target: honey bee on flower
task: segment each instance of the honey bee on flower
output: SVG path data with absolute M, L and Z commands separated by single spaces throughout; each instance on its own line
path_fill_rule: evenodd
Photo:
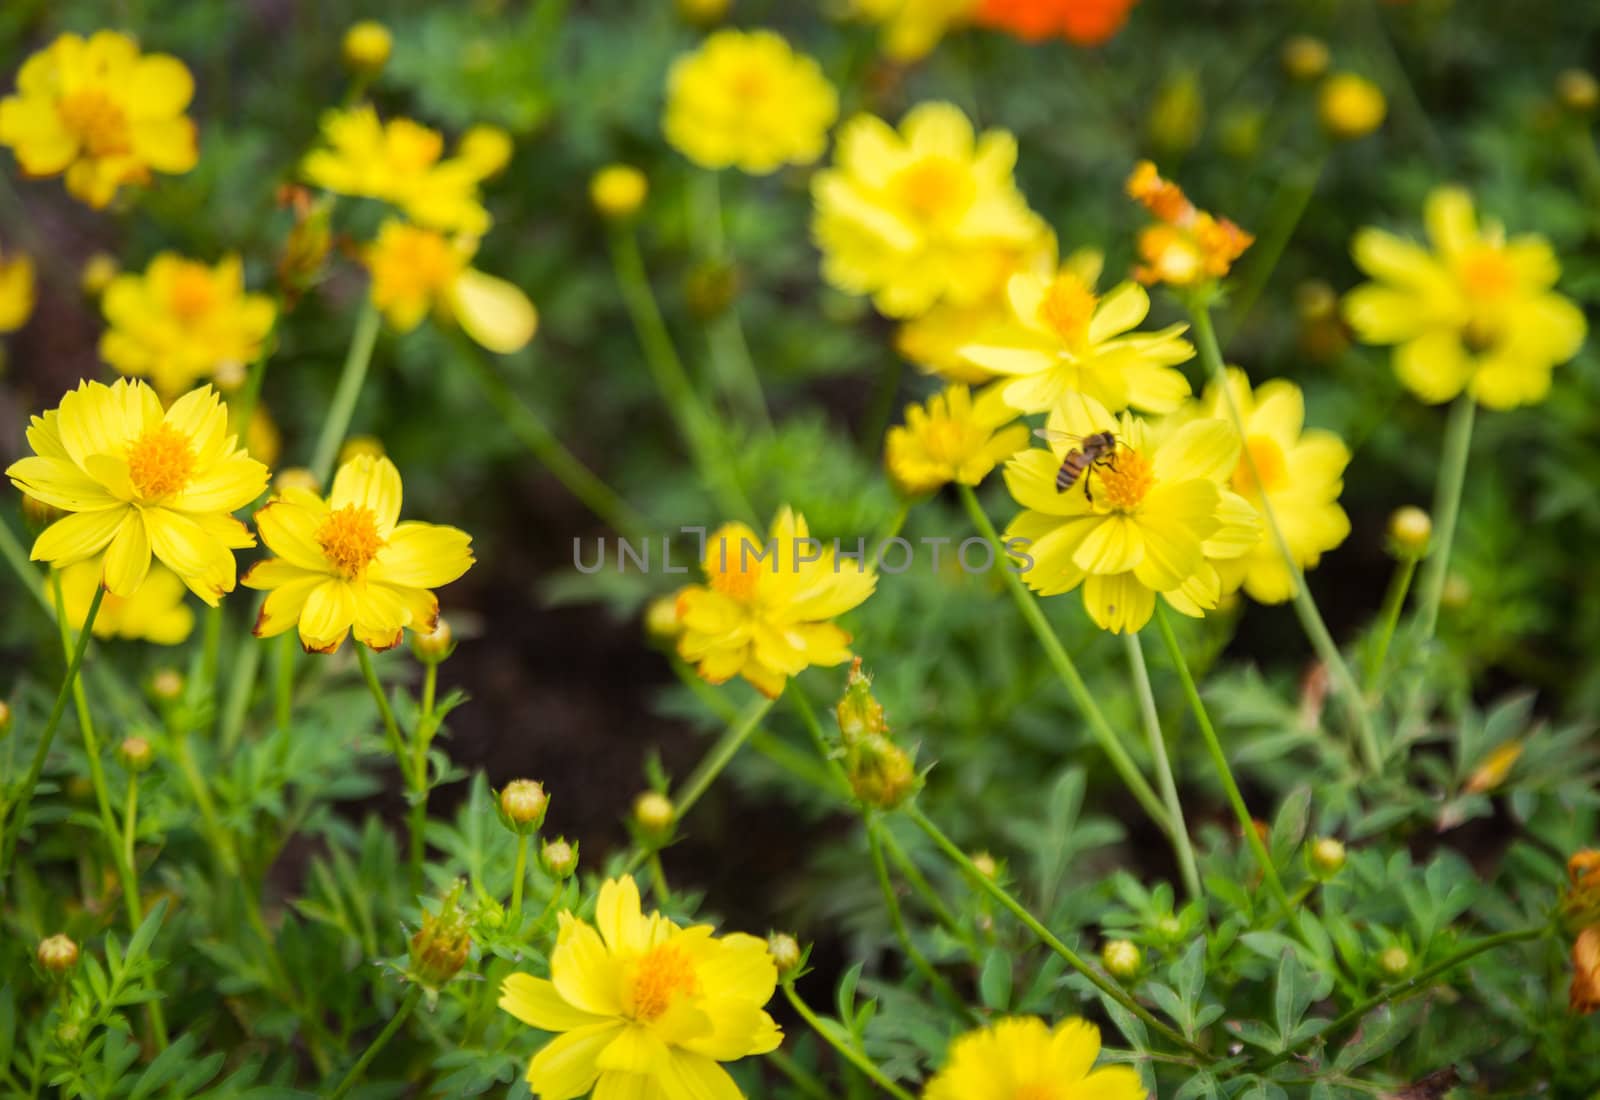
M 184 114 L 194 93 L 193 79 L 182 62 L 165 54 L 142 54 L 134 38 L 104 29 L 86 39 L 74 33 L 62 34 L 44 49 L 26 59 L 17 75 L 17 92 L 0 100 L 0 144 L 12 149 L 24 174 L 36 177 L 64 175 L 68 193 L 94 208 L 107 207 L 122 186 L 149 182 L 152 172 L 176 174 L 192 170 L 198 159 L 195 124 Z
M 271 637 L 296 628 L 305 650 L 325 653 L 337 650 L 352 631 L 358 642 L 379 650 L 398 646 L 406 629 L 428 634 L 436 625 L 439 607 L 432 590 L 460 578 L 473 563 L 469 535 L 455 528 L 413 521 L 400 522 L 402 487 L 399 473 L 389 459 L 361 456 L 340 467 L 327 500 L 306 489 L 287 488 L 254 515 L 264 544 L 278 556 L 255 564 L 242 579 L 246 586 L 268 592 L 253 630 L 258 637 Z

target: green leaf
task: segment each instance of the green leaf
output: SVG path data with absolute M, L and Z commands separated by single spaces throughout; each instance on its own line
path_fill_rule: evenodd
M 1350 1038 L 1340 1050 L 1334 1061 L 1335 1069 L 1348 1073 L 1387 1054 L 1408 1036 L 1419 1013 L 1419 1002 L 1404 1002 L 1399 1008 L 1389 1005 L 1382 1006 L 1364 1017 L 1355 1035 Z
M 1274 863 L 1280 865 L 1286 864 L 1305 837 L 1308 826 L 1311 802 L 1311 789 L 1307 786 L 1298 786 L 1286 796 L 1274 820 L 1269 836 L 1269 849 Z
M 1012 965 L 1007 950 L 996 948 L 989 951 L 982 966 L 978 985 L 981 1001 L 984 1006 L 995 1011 L 1002 1011 L 1009 1007 L 1012 990 Z

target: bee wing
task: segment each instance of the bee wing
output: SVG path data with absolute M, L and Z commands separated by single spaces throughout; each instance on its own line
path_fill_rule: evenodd
M 1049 442 L 1076 444 L 1082 442 L 1085 437 L 1081 435 L 1063 432 L 1045 428 L 1034 429 L 1034 435 Z

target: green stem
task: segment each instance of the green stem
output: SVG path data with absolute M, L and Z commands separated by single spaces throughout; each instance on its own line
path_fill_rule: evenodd
M 1367 770 L 1376 775 L 1382 771 L 1383 757 L 1359 685 L 1329 632 L 1280 526 L 1269 497 L 1261 492 L 1258 500 L 1269 530 L 1291 579 L 1294 605 L 1303 628 L 1321 662 L 1328 671 L 1356 728 L 1357 738 Z M 1242 416 L 1233 396 L 1208 306 L 1192 301 L 1189 308 L 1199 356 L 1211 379 L 1223 396 L 1233 424 L 1244 444 L 1246 431 Z M 1241 452 L 1254 483 L 1261 484 L 1253 452 L 1248 445 L 1243 445 Z
M 994 546 L 1002 564 L 1000 571 L 1019 609 L 1044 648 L 1048 657 L 1088 725 L 1091 732 L 1127 787 L 1158 826 L 1171 837 L 1177 826 L 1108 723 L 1095 700 L 1045 616 L 1036 598 L 1008 565 L 1009 557 L 1006 548 L 970 486 L 957 485 L 961 498 L 975 527 Z
M 970 858 L 927 817 L 915 802 L 906 804 L 904 811 L 929 837 L 938 848 L 982 890 L 1015 916 L 1042 942 L 1106 996 L 1134 1015 L 1169 1042 L 1209 1062 L 1213 1060 L 1209 1054 L 1186 1039 L 1133 999 L 1127 992 L 1092 968 L 1084 958 L 1068 947 L 1005 889 L 974 866 Z
M 284 633 L 274 641 L 274 720 L 279 731 L 287 731 L 292 721 L 293 703 L 294 667 L 296 659 L 295 638 L 293 633 Z
M 1236 333 L 1241 328 L 1277 266 L 1319 183 L 1327 158 L 1325 150 L 1313 163 L 1287 175 L 1280 184 L 1267 217 L 1266 225 L 1248 255 L 1246 267 L 1236 278 L 1233 299 L 1226 323 L 1229 333 Z
M 243 443 L 247 444 L 251 422 L 258 406 L 267 366 L 271 355 L 268 344 L 263 342 L 263 346 L 251 366 L 235 406 L 235 420 L 239 440 Z
M 125 808 L 122 852 L 124 864 L 129 867 L 135 866 L 135 845 L 137 825 L 138 795 L 138 778 L 137 773 L 130 771 L 128 778 L 128 787 Z M 133 927 L 137 929 L 139 920 L 135 917 L 141 907 L 136 895 L 130 906 L 130 917 L 133 921 Z M 133 893 L 137 895 L 137 885 Z
M 341 1100 L 361 1078 L 368 1066 L 375 1057 L 392 1038 L 415 1008 L 423 992 L 421 985 L 413 985 L 387 1024 L 365 1049 L 359 1059 L 329 1096 L 327 1100 Z
M 9 802 L 0 813 L 0 881 L 9 881 L 10 860 L 16 842 L 26 825 L 27 812 L 53 743 L 54 737 L 79 674 L 92 633 L 92 628 L 105 594 L 105 588 L 97 586 L 84 620 L 64 678 L 17 797 Z M 14 817 L 15 829 L 9 827 Z
M 970 1020 L 971 1014 L 961 997 L 915 945 L 906 922 L 884 857 L 883 846 L 880 834 L 882 826 L 875 813 L 869 809 L 863 811 L 863 821 L 875 873 L 892 929 L 908 959 L 939 997 Z
M 825 1027 L 815 1013 L 800 997 L 790 981 L 784 981 L 783 986 L 786 997 L 795 1010 L 820 1038 L 830 1046 L 842 1057 L 885 1092 L 899 1100 L 915 1100 L 912 1094 L 891 1080 L 863 1053 L 838 1039 L 834 1029 Z
M 839 794 L 854 805 L 855 796 L 848 774 L 839 761 L 810 702 L 799 688 L 789 693 L 792 702 L 803 723 Z
M 1589 207 L 1591 232 L 1600 231 L 1600 153 L 1596 149 L 1588 122 L 1576 122 L 1568 128 L 1567 145 L 1574 170 Z
M 1194 851 L 1192 846 L 1160 724 L 1152 687 L 1142 649 L 1142 642 L 1139 633 L 1124 633 L 1122 637 L 1129 665 L 1130 674 L 1152 756 L 1157 766 L 1157 780 L 1170 817 L 1174 825 L 1172 841 L 1186 891 L 1191 899 L 1202 900 L 1204 896 Z
M 771 431 L 771 418 L 759 378 L 748 348 L 735 300 L 707 323 L 707 336 L 712 360 L 731 410 L 743 421 L 754 424 L 766 433 Z M 704 232 L 702 249 L 712 261 L 730 264 L 724 229 L 724 219 L 720 193 L 720 172 L 706 171 L 698 176 L 696 191 L 701 209 L 690 218 L 691 226 Z
M 1451 408 L 1447 426 L 1433 508 L 1435 539 L 1423 566 L 1419 587 L 1419 605 L 1418 614 L 1422 639 L 1426 642 L 1434 636 L 1451 554 L 1468 463 L 1476 405 L 1472 397 L 1464 392 Z
M 343 443 L 365 380 L 381 324 L 380 315 L 369 296 L 362 306 L 335 392 L 314 449 L 311 470 L 318 482 L 326 488 L 329 483 L 339 451 Z
M 628 538 L 639 538 L 651 529 L 650 522 L 607 485 L 561 443 L 541 417 L 514 393 L 506 381 L 464 339 L 461 358 L 465 361 L 484 394 L 514 435 L 557 480 L 601 521 Z
M 425 803 L 417 801 L 419 780 L 416 775 L 412 756 L 408 751 L 387 696 L 378 678 L 368 648 L 360 642 L 354 643 L 361 671 L 380 712 L 386 737 L 413 800 L 408 829 L 410 854 L 409 867 L 409 883 L 414 894 L 422 890 L 422 869 L 423 839 L 417 818 L 416 806 L 423 805 L 423 825 L 425 825 Z M 425 787 L 426 779 L 425 774 L 419 781 Z
M 223 829 L 205 777 L 193 755 L 190 731 L 186 728 L 172 728 L 170 739 L 174 758 L 196 804 L 200 811 L 202 823 L 207 840 L 224 871 L 231 876 L 238 875 L 240 868 L 238 853 L 229 834 Z
M 1417 567 L 1418 558 L 1408 555 L 1400 561 L 1390 585 L 1379 618 L 1377 634 L 1368 658 L 1364 679 L 1364 693 L 1369 698 L 1375 698 L 1385 661 Z
M 1287 1060 L 1314 1041 L 1328 1036 L 1358 1021 L 1368 1013 L 1381 1006 L 1424 987 L 1428 983 L 1465 961 L 1506 944 L 1537 939 L 1549 935 L 1549 927 L 1541 926 L 1516 930 L 1491 935 L 1465 946 L 1443 960 L 1394 985 L 1390 986 L 1355 1005 L 1337 1018 L 1327 1027 L 1276 1054 L 1261 1067 L 1262 1072 Z
M 654 382 L 676 424 L 703 482 L 710 488 L 724 514 L 751 516 L 755 514 L 733 475 L 731 460 L 717 440 L 715 427 L 696 394 L 676 350 L 654 297 L 632 227 L 619 224 L 612 227 L 610 242 L 616 277 Z
M 670 892 L 659 850 L 654 850 L 649 853 L 647 860 L 653 894 L 658 907 L 665 908 L 670 904 Z
M 200 698 L 210 700 L 216 697 L 216 679 L 219 662 L 220 644 L 224 613 L 220 603 L 205 610 L 204 617 L 201 656 L 197 679 L 188 686 L 191 692 L 200 689 Z
M 837 1100 L 818 1078 L 799 1064 L 779 1047 L 765 1054 L 768 1061 L 778 1069 L 801 1092 L 812 1100 Z
M 46 595 L 37 570 L 31 563 L 26 550 L 4 517 L 0 515 L 0 556 L 4 557 L 23 585 L 48 616 L 54 616 L 55 610 Z
M 1300 932 L 1297 912 L 1291 905 L 1276 868 L 1250 814 L 1191 673 L 1185 656 L 1164 609 L 1158 602 L 1155 619 L 1216 769 L 1243 835 L 1269 887 L 1298 936 Z
M 518 832 L 514 874 L 510 903 L 509 924 L 514 931 L 519 927 L 522 905 L 529 841 L 528 835 Z
M 242 735 L 260 666 L 263 642 L 248 634 L 241 640 L 225 694 L 219 733 L 220 755 L 225 759 L 231 756 Z
M 935 918 L 951 935 L 960 940 L 975 956 L 978 952 L 978 947 L 969 930 L 964 928 L 894 835 L 891 829 L 885 828 L 881 830 L 880 839 L 890 859 L 896 864 L 907 881 L 933 914 Z

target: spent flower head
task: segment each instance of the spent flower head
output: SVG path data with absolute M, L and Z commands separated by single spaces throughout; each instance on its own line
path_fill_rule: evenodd
M 459 973 L 470 957 L 472 946 L 471 928 L 473 915 L 461 903 L 466 884 L 458 879 L 443 896 L 434 911 L 424 911 L 420 928 L 409 939 L 409 963 L 405 976 L 425 988 L 430 995 L 435 995 Z

